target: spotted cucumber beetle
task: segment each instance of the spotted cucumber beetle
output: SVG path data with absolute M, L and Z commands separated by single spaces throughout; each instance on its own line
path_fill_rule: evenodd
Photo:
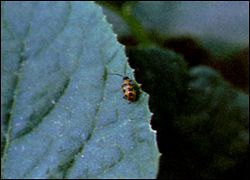
M 136 82 L 136 81 L 131 79 L 127 76 L 119 75 L 121 74 L 111 73 L 113 75 L 117 75 L 123 77 L 123 82 L 121 86 L 124 96 L 122 97 L 130 102 L 134 102 L 138 100 L 139 98 L 140 93 L 141 93 L 140 89 L 141 85 Z

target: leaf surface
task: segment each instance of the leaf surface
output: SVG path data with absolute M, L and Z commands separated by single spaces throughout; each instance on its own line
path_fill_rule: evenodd
M 137 102 L 129 104 L 122 98 L 123 94 L 120 89 L 123 78 L 109 74 L 114 72 L 126 75 L 133 78 L 132 70 L 128 66 L 124 52 L 124 48 L 117 42 L 109 24 L 105 20 L 101 10 L 98 6 L 90 2 L 3 2 L 1 6 L 1 83 L 1 166 L 2 178 L 156 178 L 159 154 L 156 145 L 155 134 L 150 128 L 149 122 L 151 114 L 148 108 L 148 95 L 143 92 Z

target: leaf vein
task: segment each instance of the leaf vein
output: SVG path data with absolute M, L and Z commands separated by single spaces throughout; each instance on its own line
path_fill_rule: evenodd
M 13 89 L 13 98 L 10 107 L 10 114 L 6 120 L 7 124 L 7 130 L 5 138 L 5 147 L 4 145 L 1 161 L 1 174 L 3 174 L 4 168 L 4 163 L 7 157 L 7 151 L 10 144 L 10 141 L 12 129 L 11 125 L 12 123 L 12 119 L 13 113 L 16 103 L 16 99 L 18 92 L 18 87 L 20 83 L 21 75 L 21 71 L 22 71 L 24 66 L 23 65 L 25 61 L 25 59 L 22 52 L 24 51 L 24 44 L 22 44 L 21 49 L 21 55 L 19 61 L 18 71 L 17 75 L 18 74 L 16 78 L 16 82 Z
M 106 84 L 107 79 L 108 78 L 103 78 L 103 81 L 101 89 L 102 89 L 100 99 L 96 104 L 97 104 L 95 111 L 94 119 L 91 126 L 90 131 L 86 140 L 85 143 L 83 143 L 79 149 L 80 149 L 76 154 L 75 158 L 72 161 L 65 171 L 64 178 L 67 178 L 70 172 L 70 171 L 73 167 L 75 163 L 76 159 L 80 157 L 80 154 L 82 154 L 84 149 L 84 146 L 92 139 L 93 135 L 96 130 L 98 120 L 98 116 L 100 109 L 100 107 L 104 99 L 104 95 Z M 107 73 L 107 70 L 105 66 L 104 67 L 104 76 L 106 77 Z M 88 176 L 88 175 L 89 174 L 85 175 Z
M 34 113 L 30 115 L 29 121 L 29 125 L 25 127 L 22 131 L 18 132 L 14 140 L 19 139 L 25 136 L 33 131 L 37 128 L 44 118 L 48 116 L 51 112 L 52 113 L 56 106 L 58 101 L 62 98 L 70 83 L 70 79 L 71 78 L 67 79 L 66 80 L 58 96 L 58 97 L 53 98 L 55 99 L 55 103 L 51 103 L 44 108 L 48 108 L 41 114 L 40 113 L 36 114 L 34 111 Z

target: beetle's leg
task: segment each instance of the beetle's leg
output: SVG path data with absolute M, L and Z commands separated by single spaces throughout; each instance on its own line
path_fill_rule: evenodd
M 126 84 L 122 84 L 121 88 L 122 86 L 122 88 L 128 85 Z

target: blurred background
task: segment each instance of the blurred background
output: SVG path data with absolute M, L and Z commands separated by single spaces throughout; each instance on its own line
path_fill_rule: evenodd
M 158 179 L 216 179 L 249 178 L 249 51 L 249 1 L 172 1 L 168 2 L 160 1 L 103 1 L 98 2 L 117 36 L 119 42 L 125 46 L 129 63 L 135 70 L 135 76 L 137 81 L 142 84 L 142 89 L 150 95 L 149 105 L 151 110 L 154 114 L 151 121 L 152 128 L 157 130 L 157 140 L 159 149 L 162 154 L 159 168 Z

